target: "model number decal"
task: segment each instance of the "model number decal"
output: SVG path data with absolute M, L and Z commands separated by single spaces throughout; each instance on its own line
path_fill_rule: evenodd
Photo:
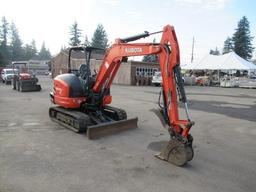
M 125 52 L 128 53 L 139 53 L 143 52 L 142 49 L 143 48 L 125 48 Z

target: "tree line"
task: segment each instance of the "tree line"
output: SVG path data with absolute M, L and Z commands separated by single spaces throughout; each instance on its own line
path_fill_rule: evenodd
M 253 38 L 250 33 L 250 24 L 248 20 L 244 15 L 239 21 L 234 33 L 232 37 L 230 37 L 228 36 L 226 40 L 224 42 L 223 51 L 222 49 L 222 54 L 225 54 L 233 51 L 238 55 L 243 58 L 247 60 L 249 60 L 252 58 L 253 54 L 254 48 L 252 44 Z M 221 53 L 217 48 L 217 46 L 215 50 L 210 49 L 210 54 L 216 55 L 220 55 Z
M 87 35 L 84 35 L 84 41 L 81 40 L 83 36 L 82 31 L 78 26 L 78 24 L 76 21 L 70 26 L 70 30 L 69 34 L 70 36 L 69 41 L 69 45 L 72 46 L 90 46 L 98 48 L 106 49 L 109 47 L 108 40 L 108 36 L 102 24 L 98 24 L 98 25 L 96 29 L 93 34 L 91 41 L 89 41 Z M 62 50 L 64 49 L 66 48 L 62 48 Z
M 77 22 L 75 21 L 70 28 L 70 33 L 69 31 L 70 36 L 69 43 L 70 46 L 77 46 L 81 45 L 86 46 L 90 46 L 104 49 L 105 51 L 109 46 L 108 41 L 108 37 L 106 32 L 102 24 L 98 24 L 97 28 L 96 29 L 93 34 L 91 41 L 89 41 L 87 35 L 84 36 L 84 42 L 82 42 L 81 38 L 83 37 L 82 32 L 82 31 L 78 26 Z M 144 55 L 142 61 L 146 62 L 157 63 L 158 63 L 158 60 L 157 55 L 146 55 L 145 57 Z M 63 48 L 62 46 L 61 51 L 63 51 L 67 48 Z M 156 40 L 154 38 L 153 42 L 154 44 Z
M 33 40 L 28 44 L 23 44 L 23 42 L 19 34 L 18 28 L 16 26 L 14 22 L 9 23 L 5 17 L 2 17 L 0 24 L 0 67 L 5 66 L 9 64 L 13 61 L 26 60 L 34 59 L 43 60 L 47 60 L 51 58 L 51 54 L 49 50 L 50 49 L 47 49 L 44 42 L 43 43 L 39 52 L 37 49 L 35 40 Z

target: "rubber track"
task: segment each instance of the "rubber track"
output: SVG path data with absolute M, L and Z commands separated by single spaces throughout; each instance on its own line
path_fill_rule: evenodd
M 89 116 L 81 112 L 72 110 L 68 110 L 61 107 L 51 107 L 49 110 L 49 115 L 52 120 L 68 128 L 73 130 L 73 131 L 81 133 L 81 132 L 85 132 L 88 125 L 92 125 L 91 124 Z M 62 121 L 58 119 L 57 118 L 57 114 L 60 114 L 69 118 L 73 119 L 73 124 L 76 124 L 76 127 L 73 126 L 66 123 L 64 122 L 67 121 L 63 119 Z M 60 115 L 59 117 L 61 117 Z

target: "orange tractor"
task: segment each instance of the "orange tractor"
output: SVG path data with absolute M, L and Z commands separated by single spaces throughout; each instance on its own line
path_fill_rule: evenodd
M 120 39 L 116 39 L 115 43 L 107 50 L 104 57 L 100 68 L 98 74 L 92 75 L 90 69 L 90 56 L 93 51 L 98 49 L 91 47 L 74 47 L 70 48 L 69 52 L 68 73 L 59 75 L 54 79 L 53 93 L 50 93 L 51 101 L 58 106 L 49 108 L 49 116 L 54 121 L 77 132 L 86 132 L 89 139 L 93 139 L 108 134 L 137 127 L 137 118 L 128 119 L 125 110 L 110 106 L 112 99 L 110 92 L 110 88 L 114 78 L 122 62 L 126 60 L 130 56 L 139 56 L 155 54 L 158 56 L 162 77 L 162 88 L 159 100 L 159 110 L 156 112 L 162 123 L 168 127 L 168 131 L 170 135 L 170 140 L 168 143 L 157 156 L 161 159 L 179 166 L 184 165 L 193 158 L 193 148 L 192 146 L 193 138 L 189 132 L 194 123 L 189 117 L 188 112 L 187 101 L 180 69 L 180 56 L 178 43 L 174 29 L 171 25 L 166 25 L 162 31 L 151 33 L 147 32 L 131 37 Z M 72 51 L 81 51 L 85 53 L 86 63 L 81 65 L 78 72 L 74 74 L 71 65 L 70 56 Z M 128 43 L 157 33 L 162 33 L 162 37 L 160 43 Z M 178 111 L 178 100 L 185 104 L 186 115 L 186 119 L 180 119 Z
M 14 74 L 12 82 L 13 86 L 13 89 L 19 91 L 23 92 L 40 91 L 41 89 L 41 85 L 38 84 L 38 78 L 34 75 L 33 75 L 28 72 L 27 63 L 23 62 L 13 62 L 12 65 Z

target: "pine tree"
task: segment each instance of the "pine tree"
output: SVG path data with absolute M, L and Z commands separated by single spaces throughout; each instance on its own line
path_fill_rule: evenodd
M 5 65 L 5 60 L 1 51 L 0 49 L 0 67 L 4 67 Z
M 37 53 L 36 43 L 35 40 L 32 40 L 30 44 L 26 44 L 24 50 L 25 54 L 24 52 L 24 59 L 27 60 L 33 59 L 37 59 L 38 56 Z
M 84 46 L 90 46 L 90 43 L 88 39 L 87 34 L 85 37 Z
M 2 41 L 1 43 L 7 46 L 7 37 L 9 30 L 9 24 L 4 16 L 3 18 L 2 16 L 2 21 L 1 30 L 0 39 L 1 37 Z
M 36 47 L 36 43 L 34 39 L 32 39 L 31 44 L 32 49 L 34 53 L 34 56 L 37 56 L 38 52 Z
M 107 34 L 102 24 L 99 24 L 96 29 L 93 35 L 91 42 L 91 46 L 94 47 L 105 49 L 109 48 L 108 47 L 108 41 Z
M 76 46 L 80 45 L 81 41 L 80 39 L 81 37 L 81 33 L 82 29 L 81 31 L 78 27 L 78 25 L 76 21 L 74 23 L 70 28 L 70 33 L 69 33 L 71 37 L 70 38 L 69 45 L 72 46 Z
M 154 63 L 158 63 L 158 60 L 157 55 L 147 55 L 143 57 L 142 61 L 145 62 Z
M 228 38 L 224 41 L 224 45 L 223 49 L 222 54 L 225 54 L 233 51 L 233 43 L 231 38 L 230 37 L 226 37 Z
M 234 48 L 235 53 L 247 60 L 252 58 L 252 54 L 254 49 L 252 45 L 252 42 L 253 38 L 250 34 L 250 25 L 248 19 L 244 16 L 243 16 L 238 23 L 238 25 L 233 36 Z
M 48 60 L 52 57 L 51 56 L 49 49 L 46 49 L 45 44 L 45 42 L 43 42 L 42 46 L 38 55 L 39 59 L 42 60 Z
M 142 61 L 145 62 L 154 63 L 158 63 L 158 59 L 157 55 L 153 54 L 154 55 L 147 55 L 143 56 L 143 57 Z M 153 43 L 156 43 L 155 37 L 153 40 Z
M 22 42 L 19 35 L 18 30 L 15 25 L 14 23 L 11 24 L 10 33 L 11 31 L 10 37 L 11 35 L 10 40 L 11 38 L 10 46 L 10 50 L 11 60 L 14 61 L 22 60 L 24 57 L 24 51 L 22 47 Z
M 66 46 L 64 45 L 62 46 L 61 47 L 60 52 L 63 52 L 67 50 Z
M 2 25 L 0 27 L 0 51 L 1 55 L 0 62 L 0 67 L 1 65 L 3 66 L 7 65 L 9 61 L 9 49 L 7 43 L 7 37 L 9 33 L 9 25 L 5 17 L 2 17 Z
M 220 55 L 220 52 L 216 46 L 215 50 L 213 50 L 211 49 L 209 53 L 209 54 L 214 55 Z

